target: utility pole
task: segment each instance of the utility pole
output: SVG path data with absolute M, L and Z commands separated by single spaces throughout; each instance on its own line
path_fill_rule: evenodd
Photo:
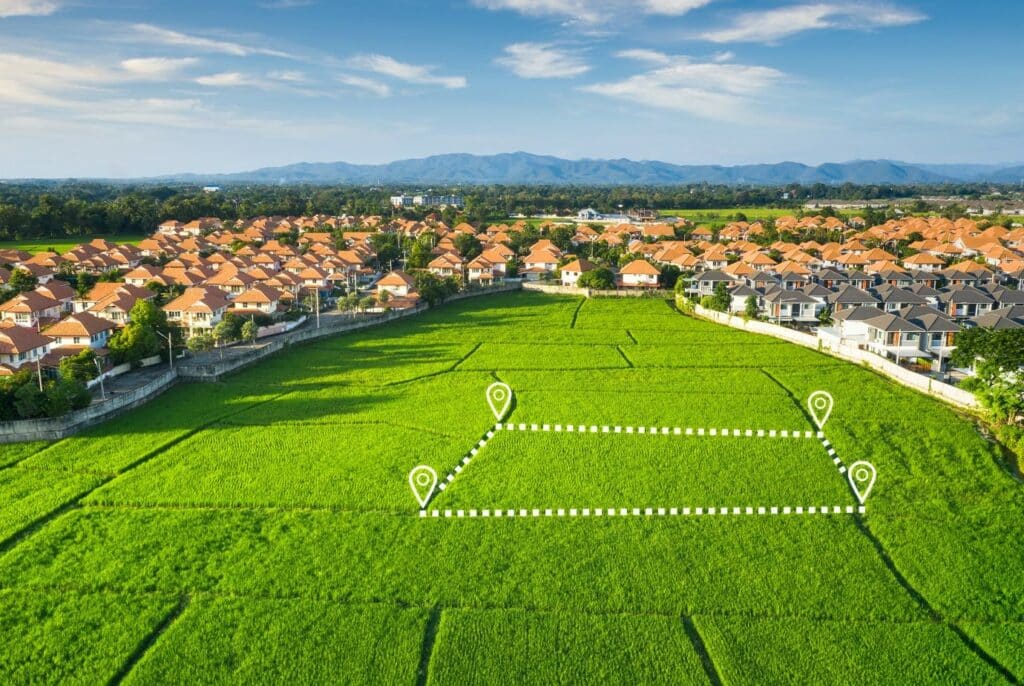
M 316 320 L 317 324 L 316 325 L 317 329 L 320 329 L 320 313 L 319 290 L 319 285 L 318 285 L 315 292 L 316 308 Z
M 98 378 L 100 383 L 101 389 L 101 399 L 105 401 L 105 389 L 102 368 L 99 358 L 94 358 L 95 363 L 99 374 Z
M 159 336 L 166 339 L 168 343 L 169 359 L 169 368 L 173 371 L 173 333 L 169 331 L 167 334 L 156 332 Z
M 43 390 L 43 383 L 41 373 L 41 358 L 37 358 L 36 362 L 37 366 L 37 370 L 38 384 L 40 392 L 44 391 Z

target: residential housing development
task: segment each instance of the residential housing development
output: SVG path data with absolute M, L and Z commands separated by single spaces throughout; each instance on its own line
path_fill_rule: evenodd
M 778 240 L 764 240 L 768 227 L 759 222 L 734 222 L 717 231 L 682 221 L 673 225 L 644 221 L 608 225 L 570 224 L 571 238 L 553 241 L 555 225 L 541 226 L 539 234 L 524 221 L 475 227 L 465 222 L 449 227 L 435 215 L 423 221 L 364 216 L 261 217 L 229 223 L 216 218 L 161 222 L 152 236 L 133 246 L 97 239 L 62 253 L 0 250 L 0 283 L 8 284 L 19 269 L 31 275 L 37 285 L 0 303 L 0 374 L 11 374 L 25 364 L 51 366 L 87 347 L 104 357 L 107 341 L 130 321 L 132 308 L 140 299 L 156 302 L 185 337 L 211 332 L 228 313 L 271 323 L 314 303 L 329 304 L 345 292 L 373 298 L 377 308 L 414 308 L 420 300 L 415 277 L 417 270 L 464 285 L 487 285 L 510 278 L 574 287 L 585 272 L 608 268 L 617 288 L 654 290 L 678 280 L 676 291 L 697 300 L 726 292 L 729 310 L 755 315 L 775 323 L 812 329 L 821 337 L 840 340 L 897 360 L 932 360 L 938 371 L 947 363 L 963 327 L 1017 328 L 1024 326 L 1024 229 L 982 225 L 976 220 L 912 217 L 866 228 L 859 219 L 783 216 L 771 228 Z M 378 260 L 373 239 L 378 233 L 393 233 L 403 247 L 429 237 L 430 257 L 418 269 Z M 68 277 L 82 274 L 101 279 L 88 288 L 73 288 Z

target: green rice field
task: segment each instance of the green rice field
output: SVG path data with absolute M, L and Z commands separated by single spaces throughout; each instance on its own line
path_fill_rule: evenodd
M 105 239 L 116 244 L 137 244 L 147 236 L 137 235 L 124 235 L 102 234 L 100 235 L 78 236 L 66 236 L 47 238 L 36 238 L 20 240 L 0 241 L 0 250 L 20 250 L 32 253 L 47 251 L 53 251 L 63 253 L 77 246 L 98 238 Z
M 143 407 L 61 442 L 0 446 L 0 669 L 4 683 L 766 684 L 775 683 L 1014 683 L 1024 679 L 1024 488 L 1004 469 L 998 446 L 984 439 L 970 418 L 863 369 L 786 343 L 686 317 L 659 298 L 581 299 L 523 292 L 464 300 L 380 328 L 293 347 L 217 384 L 180 385 Z M 823 433 L 844 464 L 870 460 L 879 476 L 862 515 L 852 490 L 818 438 L 805 403 L 814 390 L 831 391 L 836 405 Z M 416 465 L 431 466 L 446 483 L 421 513 L 407 479 Z M 516 428 L 497 430 L 484 391 L 499 380 L 516 393 L 506 419 Z M 787 431 L 789 437 L 756 437 L 757 430 Z

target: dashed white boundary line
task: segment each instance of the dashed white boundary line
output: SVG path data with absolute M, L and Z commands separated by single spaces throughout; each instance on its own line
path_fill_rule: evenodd
M 799 515 L 841 515 L 864 514 L 866 510 L 865 506 L 841 505 L 827 506 L 781 506 L 731 507 L 615 508 L 542 508 L 523 509 L 507 508 L 457 510 L 445 509 L 421 510 L 419 517 L 424 518 L 506 518 L 567 517 L 650 517 L 659 516 L 682 517 L 708 516 Z
M 825 433 L 805 430 L 749 429 L 698 427 L 619 426 L 611 425 L 511 423 L 499 423 L 494 426 L 495 430 L 539 432 L 573 433 L 630 434 L 674 436 L 697 436 L 774 438 L 823 439 Z
M 822 431 L 711 428 L 701 427 L 663 427 L 569 424 L 503 423 L 497 422 L 461 460 L 459 464 L 440 481 L 434 494 L 443 492 L 499 431 L 611 434 L 663 436 L 736 437 L 816 439 L 820 441 L 845 481 L 847 469 Z M 439 510 L 429 510 L 429 518 L 450 518 L 579 517 L 668 516 L 675 517 L 739 515 L 814 515 L 865 514 L 865 506 L 792 506 L 648 508 L 563 508 Z M 419 516 L 427 519 L 428 511 L 425 504 Z

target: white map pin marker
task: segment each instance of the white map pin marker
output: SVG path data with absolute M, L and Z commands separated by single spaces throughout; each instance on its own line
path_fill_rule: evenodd
M 414 468 L 409 475 L 409 483 L 414 495 L 422 508 L 425 508 L 436 486 L 438 479 L 435 470 L 428 466 L 421 465 Z
M 849 467 L 847 474 L 850 483 L 860 503 L 863 505 L 870 493 L 874 485 L 877 475 L 876 469 L 872 464 L 865 461 L 859 461 Z
M 808 403 L 808 407 L 815 422 L 821 431 L 828 420 L 833 408 L 834 402 L 832 397 L 827 391 L 816 391 L 809 396 Z
M 507 412 L 511 404 L 513 394 L 511 389 L 506 383 L 497 382 L 492 384 L 487 388 L 486 393 L 488 403 L 497 420 L 500 422 Z

